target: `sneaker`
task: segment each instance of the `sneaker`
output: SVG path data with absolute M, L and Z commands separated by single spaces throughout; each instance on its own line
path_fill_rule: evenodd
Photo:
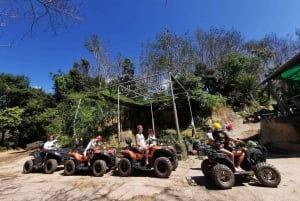
M 245 171 L 241 168 L 235 168 L 235 171 L 238 172 L 243 172 Z

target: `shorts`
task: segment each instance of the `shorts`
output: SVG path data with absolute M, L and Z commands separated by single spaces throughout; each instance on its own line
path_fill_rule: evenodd
M 146 152 L 145 151 L 145 147 L 144 146 L 141 146 L 137 147 L 138 151 L 142 153 Z

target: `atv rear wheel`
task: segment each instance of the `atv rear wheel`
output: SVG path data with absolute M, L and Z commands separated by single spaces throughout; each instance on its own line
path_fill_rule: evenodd
M 56 169 L 58 164 L 56 160 L 54 159 L 49 159 L 45 162 L 44 167 L 44 172 L 47 174 L 52 174 Z
M 219 188 L 224 189 L 228 189 L 232 188 L 232 187 L 235 183 L 235 177 L 231 169 L 227 166 L 223 164 L 216 164 L 216 165 L 212 167 L 212 178 L 214 182 Z
M 127 177 L 131 175 L 132 171 L 132 166 L 130 161 L 126 158 L 122 158 L 122 160 L 121 158 L 118 164 L 118 171 L 119 175 L 123 177 Z
M 201 166 L 201 170 L 203 174 L 206 178 L 211 178 L 212 170 L 212 166 L 213 166 L 209 161 L 209 159 L 206 159 L 202 161 Z
M 94 176 L 99 177 L 104 175 L 107 169 L 107 166 L 105 161 L 101 160 L 96 160 L 93 164 L 93 169 L 92 169 Z
M 24 163 L 23 168 L 23 173 L 26 174 L 31 173 L 33 170 L 33 160 L 28 160 Z
M 75 175 L 74 174 L 76 170 L 75 164 L 73 160 L 66 160 L 64 166 L 64 174 L 67 176 Z
M 281 176 L 279 172 L 273 165 L 262 162 L 263 163 L 259 163 L 255 166 L 254 171 L 255 175 L 261 184 L 267 187 L 277 187 L 281 181 Z
M 156 159 L 154 163 L 154 172 L 157 177 L 162 178 L 167 178 L 171 175 L 172 169 L 172 164 L 170 160 L 168 158 L 164 157 L 160 157 Z
M 172 170 L 175 171 L 177 169 L 178 165 L 178 158 L 174 159 L 174 161 L 172 163 Z

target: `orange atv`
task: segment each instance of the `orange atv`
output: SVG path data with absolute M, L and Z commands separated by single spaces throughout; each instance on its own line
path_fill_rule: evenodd
M 172 171 L 176 169 L 178 165 L 178 159 L 176 155 L 176 151 L 174 147 L 169 145 L 156 145 L 152 146 L 149 150 L 148 158 L 149 164 L 146 166 L 145 154 L 139 152 L 136 146 L 131 146 L 132 140 L 128 137 L 124 139 L 128 146 L 120 150 L 120 159 L 118 163 L 118 171 L 119 175 L 125 177 L 129 176 L 133 173 L 134 169 L 146 170 L 150 170 L 154 169 L 155 175 L 160 178 L 167 178 L 171 175 Z
M 75 174 L 76 170 L 88 170 L 92 169 L 92 172 L 94 176 L 98 177 L 103 176 L 106 172 L 108 170 L 114 169 L 117 163 L 116 160 L 117 153 L 116 148 L 109 147 L 109 148 L 105 146 L 98 146 L 93 150 L 88 150 L 86 156 L 84 156 L 83 152 L 78 150 L 74 150 L 68 153 L 69 159 L 65 160 L 64 169 L 64 174 L 68 176 Z

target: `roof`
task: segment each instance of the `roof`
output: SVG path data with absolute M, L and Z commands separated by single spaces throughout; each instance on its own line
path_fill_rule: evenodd
M 291 59 L 280 67 L 275 71 L 269 75 L 266 79 L 261 82 L 261 85 L 267 82 L 280 76 L 281 79 L 287 79 L 295 81 L 300 81 L 300 53 L 299 53 L 296 55 Z

